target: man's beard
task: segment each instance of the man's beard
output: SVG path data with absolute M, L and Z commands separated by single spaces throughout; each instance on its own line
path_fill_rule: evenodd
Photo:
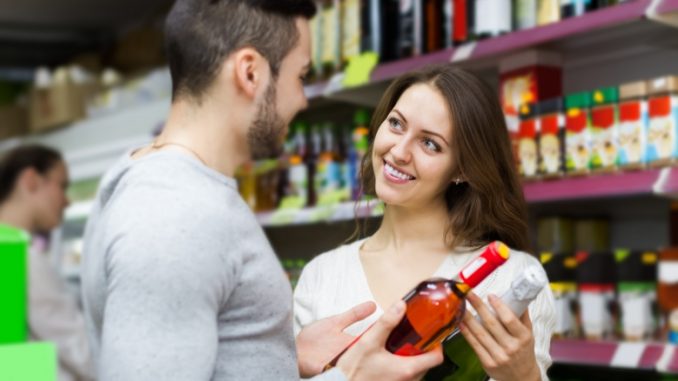
M 287 124 L 276 112 L 276 90 L 274 85 L 270 84 L 267 89 L 263 100 L 259 106 L 256 118 L 247 132 L 247 139 L 252 159 L 256 160 L 277 157 L 282 153 L 282 136 Z

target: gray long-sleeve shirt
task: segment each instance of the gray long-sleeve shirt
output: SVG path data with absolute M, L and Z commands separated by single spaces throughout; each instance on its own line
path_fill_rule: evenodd
M 219 174 L 190 157 L 175 151 L 160 151 L 134 161 L 127 154 L 103 178 L 94 208 L 86 228 L 82 282 L 86 319 L 100 381 L 164 380 L 288 380 L 299 379 L 292 330 L 292 297 L 289 284 L 274 253 L 256 219 L 238 193 L 235 180 Z M 323 375 L 321 379 L 344 379 L 339 371 Z

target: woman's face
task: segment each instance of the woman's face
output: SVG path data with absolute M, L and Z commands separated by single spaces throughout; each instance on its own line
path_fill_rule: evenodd
M 69 205 L 69 201 L 66 195 L 66 190 L 68 186 L 68 172 L 64 162 L 59 162 L 43 175 L 39 175 L 38 184 L 32 197 L 34 202 L 35 212 L 34 224 L 39 232 L 48 232 L 61 224 L 64 210 Z
M 375 178 L 376 195 L 387 204 L 414 207 L 419 207 L 444 200 L 444 192 L 452 181 L 455 170 L 451 149 L 453 128 L 447 103 L 440 92 L 429 84 L 415 84 L 405 91 L 380 126 L 375 137 L 372 154 L 372 162 Z

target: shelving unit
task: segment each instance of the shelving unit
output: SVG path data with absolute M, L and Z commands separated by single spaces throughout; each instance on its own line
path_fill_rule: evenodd
M 573 364 L 579 364 L 650 370 L 665 373 L 678 373 L 678 351 L 675 346 L 662 343 L 625 342 L 612 342 L 606 341 L 596 342 L 580 340 L 574 340 L 556 339 L 551 342 L 551 354 L 554 362 Z
M 554 51 L 563 55 L 563 92 L 568 93 L 678 72 L 678 0 L 635 0 L 553 24 L 515 32 L 495 38 L 479 41 L 429 54 L 376 65 L 367 84 L 345 89 L 341 84 L 341 73 L 326 81 L 305 86 L 305 91 L 311 106 L 302 116 L 345 114 L 344 110 L 357 105 L 374 107 L 390 81 L 403 73 L 432 64 L 451 63 L 479 74 L 492 84 L 497 84 L 499 61 L 512 54 L 531 49 Z M 668 200 L 678 195 L 678 168 L 668 167 L 606 173 L 594 173 L 586 176 L 524 181 L 524 192 L 533 217 L 549 213 L 609 213 L 616 222 L 611 231 L 613 244 L 628 245 L 629 236 L 640 229 L 644 240 L 639 246 L 664 245 L 668 243 Z M 133 147 L 148 143 L 164 119 L 169 108 L 169 99 L 161 99 L 104 116 L 79 122 L 54 132 L 28 137 L 26 141 L 51 145 L 65 153 L 73 181 L 98 177 L 122 154 Z M 340 244 L 353 231 L 354 209 L 359 218 L 378 216 L 380 211 L 372 205 L 356 206 L 350 202 L 331 207 L 308 208 L 294 211 L 258 213 L 257 217 L 281 257 L 292 256 L 309 257 Z M 578 340 L 553 340 L 551 352 L 555 362 L 632 368 L 678 373 L 678 352 L 674 346 L 657 343 L 590 342 Z M 73 205 L 66 211 L 66 218 L 71 227 L 54 235 L 58 241 L 66 238 L 63 234 L 79 234 L 93 203 L 84 201 Z M 68 268 L 63 270 L 69 279 L 78 279 L 78 268 Z M 0 141 L 0 151 L 16 143 Z

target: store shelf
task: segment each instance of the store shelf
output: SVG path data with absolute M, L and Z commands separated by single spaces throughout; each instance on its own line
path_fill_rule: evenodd
M 668 168 L 597 174 L 579 177 L 568 177 L 557 179 L 525 182 L 523 186 L 525 198 L 530 203 L 598 198 L 608 198 L 643 195 L 653 195 L 671 197 L 678 194 L 678 168 L 666 167 Z
M 68 221 L 83 220 L 89 216 L 94 204 L 93 200 L 86 201 L 76 202 L 72 204 L 65 210 L 64 215 L 64 220 Z
M 667 19 L 678 19 L 678 0 L 635 0 L 575 17 L 569 18 L 556 23 L 513 32 L 501 36 L 468 43 L 460 46 L 418 56 L 380 64 L 372 72 L 369 83 L 353 88 L 344 88 L 334 85 L 329 81 L 306 86 L 306 94 L 311 99 L 323 98 L 369 106 L 375 106 L 389 81 L 406 72 L 432 64 L 455 62 L 461 67 L 474 71 L 497 68 L 501 60 L 509 55 L 530 49 L 542 49 L 562 53 L 567 67 L 600 64 L 630 56 L 649 56 L 659 51 L 664 51 L 675 43 L 672 35 L 666 32 L 675 30 L 667 25 Z
M 381 215 L 381 209 L 378 202 L 361 203 L 356 207 L 355 202 L 345 202 L 335 205 L 322 206 L 300 209 L 291 209 L 257 213 L 256 217 L 259 223 L 265 227 L 277 227 L 282 226 L 327 223 L 352 220 L 356 218 L 363 218 Z
M 551 355 L 554 362 L 559 363 L 577 364 L 654 370 L 664 373 L 678 373 L 678 352 L 675 345 L 671 345 L 664 343 L 618 342 L 600 341 L 600 342 L 577 340 L 554 339 L 551 343 Z

